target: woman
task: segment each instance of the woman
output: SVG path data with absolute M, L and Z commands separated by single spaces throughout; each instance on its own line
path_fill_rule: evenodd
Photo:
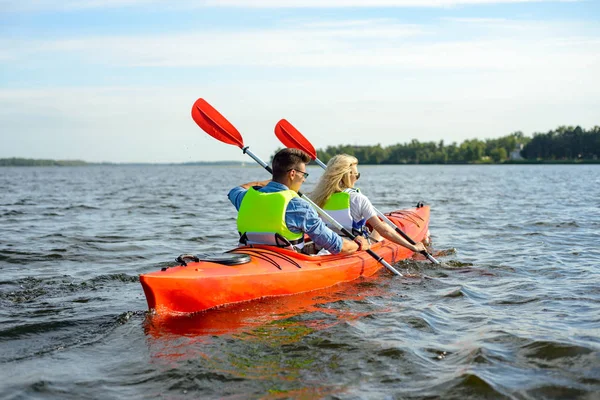
M 345 228 L 354 234 L 367 236 L 368 232 L 366 226 L 367 222 L 374 231 L 369 235 L 372 239 L 379 240 L 384 238 L 401 245 L 415 252 L 426 250 L 423 243 L 410 244 L 391 227 L 380 220 L 373 206 L 367 197 L 354 188 L 356 182 L 360 177 L 357 167 L 359 162 L 355 157 L 345 154 L 335 156 L 328 161 L 327 168 L 317 184 L 310 197 L 319 206 L 325 210 Z

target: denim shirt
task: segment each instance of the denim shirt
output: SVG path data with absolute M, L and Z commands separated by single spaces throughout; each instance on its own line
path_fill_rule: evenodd
M 307 202 L 299 197 L 295 197 L 289 202 L 286 210 L 285 219 L 286 224 L 289 230 L 296 233 L 301 232 L 306 233 L 315 244 L 320 247 L 326 249 L 333 254 L 338 254 L 342 248 L 343 242 L 341 237 L 326 226 L 312 206 Z M 239 186 L 230 190 L 228 197 L 231 202 L 236 208 L 239 211 L 243 198 L 247 190 Z M 271 181 L 265 186 L 259 189 L 260 192 L 271 193 L 290 189 L 281 183 Z

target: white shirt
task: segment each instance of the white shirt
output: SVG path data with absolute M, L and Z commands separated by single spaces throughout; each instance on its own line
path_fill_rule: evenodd
M 362 220 L 363 218 L 367 221 L 374 216 L 378 215 L 377 214 L 373 206 L 368 198 L 362 193 L 354 191 L 350 193 L 350 211 L 352 219 L 357 222 Z

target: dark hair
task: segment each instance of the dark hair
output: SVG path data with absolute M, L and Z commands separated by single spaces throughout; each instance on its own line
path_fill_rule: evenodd
M 283 179 L 289 170 L 297 168 L 300 163 L 308 164 L 311 160 L 308 154 L 301 150 L 293 148 L 286 148 L 279 151 L 274 157 L 272 162 L 273 176 L 273 180 L 279 181 Z

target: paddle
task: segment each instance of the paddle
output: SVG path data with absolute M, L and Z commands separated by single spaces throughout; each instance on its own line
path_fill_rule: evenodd
M 249 147 L 244 145 L 243 138 L 234 126 L 207 102 L 200 97 L 194 104 L 192 108 L 192 117 L 197 124 L 207 133 L 218 140 L 227 144 L 235 145 L 241 148 L 245 154 L 247 154 L 270 173 L 272 174 L 272 169 L 258 157 L 249 150 Z M 298 192 L 301 197 L 313 206 L 318 213 L 331 224 L 348 236 L 352 240 L 356 240 L 356 236 L 349 232 L 323 210 L 302 193 Z M 402 276 L 403 275 L 394 268 L 381 257 L 368 248 L 367 253 L 396 275 Z
M 316 151 L 314 147 L 291 123 L 284 119 L 282 119 L 275 125 L 275 134 L 284 145 L 288 147 L 299 149 L 305 152 L 318 164 L 324 169 L 326 169 L 326 165 L 318 159 Z M 413 240 L 383 214 L 379 210 L 375 209 L 378 216 L 392 227 L 399 234 L 413 246 L 417 243 Z M 441 264 L 437 260 L 426 251 L 419 252 L 429 259 L 433 264 Z

